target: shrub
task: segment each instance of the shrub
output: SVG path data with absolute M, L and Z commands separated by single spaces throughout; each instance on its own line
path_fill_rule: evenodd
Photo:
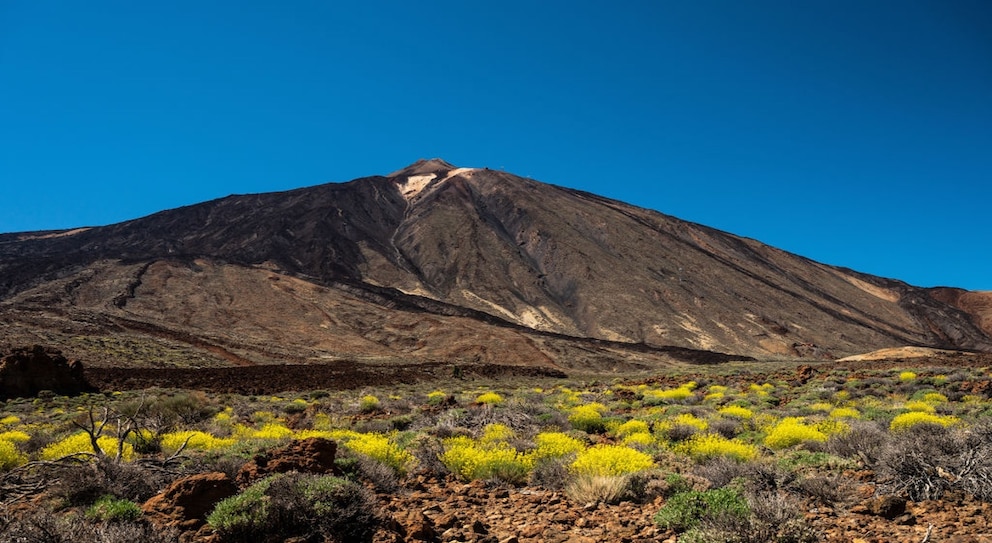
M 160 438 L 160 444 L 163 450 L 167 452 L 175 452 L 186 443 L 186 449 L 191 450 L 202 450 L 207 451 L 227 448 L 235 444 L 236 440 L 232 438 L 218 438 L 208 433 L 200 431 L 189 430 L 163 434 Z
M 42 460 L 54 460 L 78 453 L 95 453 L 89 435 L 83 431 L 71 435 L 42 449 L 40 456 Z M 108 436 L 100 436 L 96 442 L 103 453 L 109 456 L 116 456 L 118 449 L 119 441 L 115 438 Z M 129 443 L 124 443 L 122 459 L 130 461 L 134 456 L 134 447 Z
M 569 480 L 565 487 L 565 493 L 574 502 L 583 504 L 600 502 L 611 504 L 616 504 L 625 496 L 628 486 L 628 476 L 612 476 L 580 475 Z
M 826 442 L 829 436 L 815 427 L 804 424 L 801 419 L 793 417 L 789 417 L 782 420 L 772 428 L 764 440 L 764 444 L 773 449 L 781 449 L 793 446 L 803 442 Z
M 655 522 L 664 529 L 679 532 L 684 532 L 699 525 L 702 520 L 729 516 L 742 519 L 749 517 L 750 510 L 746 500 L 739 490 L 731 487 L 703 491 L 690 491 L 679 493 L 671 497 L 655 516 Z
M 571 466 L 571 470 L 577 474 L 587 476 L 616 476 L 628 474 L 648 469 L 654 466 L 654 462 L 651 456 L 626 446 L 610 445 L 596 445 L 578 453 L 575 460 Z
M 427 403 L 430 405 L 441 405 L 445 403 L 448 397 L 446 393 L 440 390 L 436 390 L 431 392 L 427 394 Z
M 372 395 L 365 395 L 360 399 L 359 406 L 359 410 L 364 413 L 369 413 L 377 411 L 380 407 L 380 400 L 376 396 Z
M 859 410 L 852 408 L 837 408 L 830 411 L 829 416 L 834 419 L 860 419 L 861 416 Z
M 104 495 L 97 500 L 91 507 L 86 510 L 85 516 L 90 519 L 108 522 L 115 522 L 136 520 L 141 516 L 142 512 L 141 508 L 135 503 L 129 500 L 123 499 L 119 499 L 112 495 Z
M 685 385 L 676 388 L 663 390 L 644 390 L 642 402 L 646 405 L 655 405 L 667 403 L 676 403 L 684 401 L 693 396 L 692 389 Z
M 599 433 L 605 431 L 605 423 L 601 413 L 607 409 L 604 405 L 597 403 L 590 403 L 573 408 L 568 417 L 569 422 L 575 429 L 589 433 Z
M 697 461 L 703 461 L 717 457 L 725 457 L 740 461 L 746 461 L 754 459 L 758 454 L 757 448 L 751 445 L 735 439 L 728 439 L 718 434 L 707 433 L 698 434 L 676 447 L 676 452 L 681 452 L 688 455 Z
M 911 371 L 904 371 L 899 373 L 898 379 L 902 382 L 912 382 L 917 378 L 917 374 Z
M 399 447 L 386 436 L 379 434 L 359 434 L 343 442 L 345 447 L 355 452 L 369 457 L 390 467 L 398 474 L 404 475 L 413 462 L 413 455 Z
M 888 434 L 876 423 L 869 422 L 854 424 L 848 432 L 829 436 L 825 449 L 835 455 L 847 458 L 856 458 L 866 465 L 871 465 L 875 463 L 881 449 L 888 439 Z
M 515 484 L 522 484 L 526 481 L 534 462 L 531 457 L 521 453 L 504 443 L 484 444 L 467 437 L 461 436 L 444 440 L 445 451 L 441 454 L 441 460 L 450 471 L 465 480 L 488 479 L 492 478 Z
M 0 439 L 0 471 L 6 471 L 23 464 L 27 462 L 27 456 L 19 451 L 16 445 L 11 441 Z
M 951 416 L 942 416 L 924 412 L 912 411 L 895 416 L 890 424 L 890 430 L 894 432 L 900 432 L 919 425 L 933 425 L 947 427 L 960 423 L 958 418 Z
M 490 405 L 495 406 L 503 404 L 505 400 L 500 394 L 493 392 L 486 392 L 476 397 L 475 402 L 482 405 Z
M 535 462 L 547 459 L 560 458 L 577 453 L 584 449 L 584 444 L 579 440 L 567 434 L 559 432 L 541 432 L 535 438 L 535 442 L 536 446 L 532 454 Z
M 368 491 L 358 484 L 339 477 L 304 474 L 274 475 L 255 483 L 239 494 L 221 501 L 207 517 L 208 524 L 226 540 L 243 541 L 264 541 L 294 538 L 312 539 L 318 537 L 339 541 L 370 542 L 380 519 L 374 514 L 375 504 Z
M 910 401 L 905 404 L 904 408 L 911 412 L 930 413 L 935 413 L 936 409 L 932 404 L 922 401 Z
M 754 414 L 751 410 L 741 406 L 734 405 L 730 405 L 718 410 L 718 413 L 724 416 L 745 420 L 751 419 Z
M 634 434 L 643 433 L 647 434 L 651 432 L 648 423 L 646 422 L 634 419 L 635 420 L 630 420 L 621 424 L 613 431 L 617 438 L 623 438 Z

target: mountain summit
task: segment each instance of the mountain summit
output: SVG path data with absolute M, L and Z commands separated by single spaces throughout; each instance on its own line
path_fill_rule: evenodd
M 842 356 L 902 345 L 992 351 L 988 295 L 948 289 L 932 290 L 814 262 L 755 241 L 599 196 L 488 169 L 459 168 L 440 159 L 422 160 L 390 174 L 276 193 L 232 196 L 101 228 L 0 235 L 0 330 L 8 341 L 53 344 L 74 357 L 105 363 L 214 364 L 350 360 L 391 361 L 446 360 L 593 368 L 650 367 L 671 359 L 713 352 L 742 356 Z

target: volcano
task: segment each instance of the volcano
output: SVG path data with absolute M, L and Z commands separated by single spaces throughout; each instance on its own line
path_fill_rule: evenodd
M 992 352 L 992 294 L 947 288 L 927 289 L 813 261 L 756 241 L 596 195 L 485 168 L 460 168 L 437 159 L 420 161 L 390 174 L 275 193 L 231 196 L 108 226 L 0 235 L 0 332 L 7 343 L 49 345 L 91 365 L 126 367 L 202 367 L 359 362 L 391 365 L 432 362 L 510 365 L 608 371 L 656 368 L 675 361 L 705 362 L 774 357 L 839 357 L 902 345 Z

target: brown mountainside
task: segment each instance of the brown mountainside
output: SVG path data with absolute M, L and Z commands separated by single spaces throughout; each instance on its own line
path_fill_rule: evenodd
M 707 359 L 706 350 L 750 356 L 847 355 L 901 345 L 992 351 L 988 295 L 952 289 L 921 289 L 896 281 L 820 264 L 757 242 L 601 197 L 487 169 L 458 168 L 439 160 L 421 161 L 392 174 L 277 193 L 233 196 L 106 227 L 0 235 L 0 330 L 8 342 L 52 343 L 76 357 L 102 364 L 248 364 L 351 359 L 382 362 L 459 361 L 614 369 L 651 367 L 674 358 Z

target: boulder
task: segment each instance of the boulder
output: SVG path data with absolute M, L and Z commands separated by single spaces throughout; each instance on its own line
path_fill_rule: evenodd
M 328 473 L 340 475 L 340 471 L 334 463 L 336 455 L 337 445 L 334 441 L 322 438 L 309 438 L 303 440 L 295 441 L 282 448 L 257 455 L 242 467 L 237 476 L 237 484 L 242 488 L 247 486 L 259 479 L 271 474 L 292 472 L 324 474 Z
M 0 358 L 0 400 L 21 397 L 32 397 L 45 390 L 64 395 L 71 395 L 96 390 L 85 381 L 82 364 L 78 361 L 69 361 L 57 350 L 35 345 L 31 347 L 15 348 Z
M 192 475 L 175 481 L 162 492 L 151 498 L 142 505 L 142 509 L 149 522 L 161 527 L 173 527 L 183 531 L 194 531 L 204 525 L 206 517 L 218 502 L 236 494 L 239 490 L 229 476 L 219 472 Z

